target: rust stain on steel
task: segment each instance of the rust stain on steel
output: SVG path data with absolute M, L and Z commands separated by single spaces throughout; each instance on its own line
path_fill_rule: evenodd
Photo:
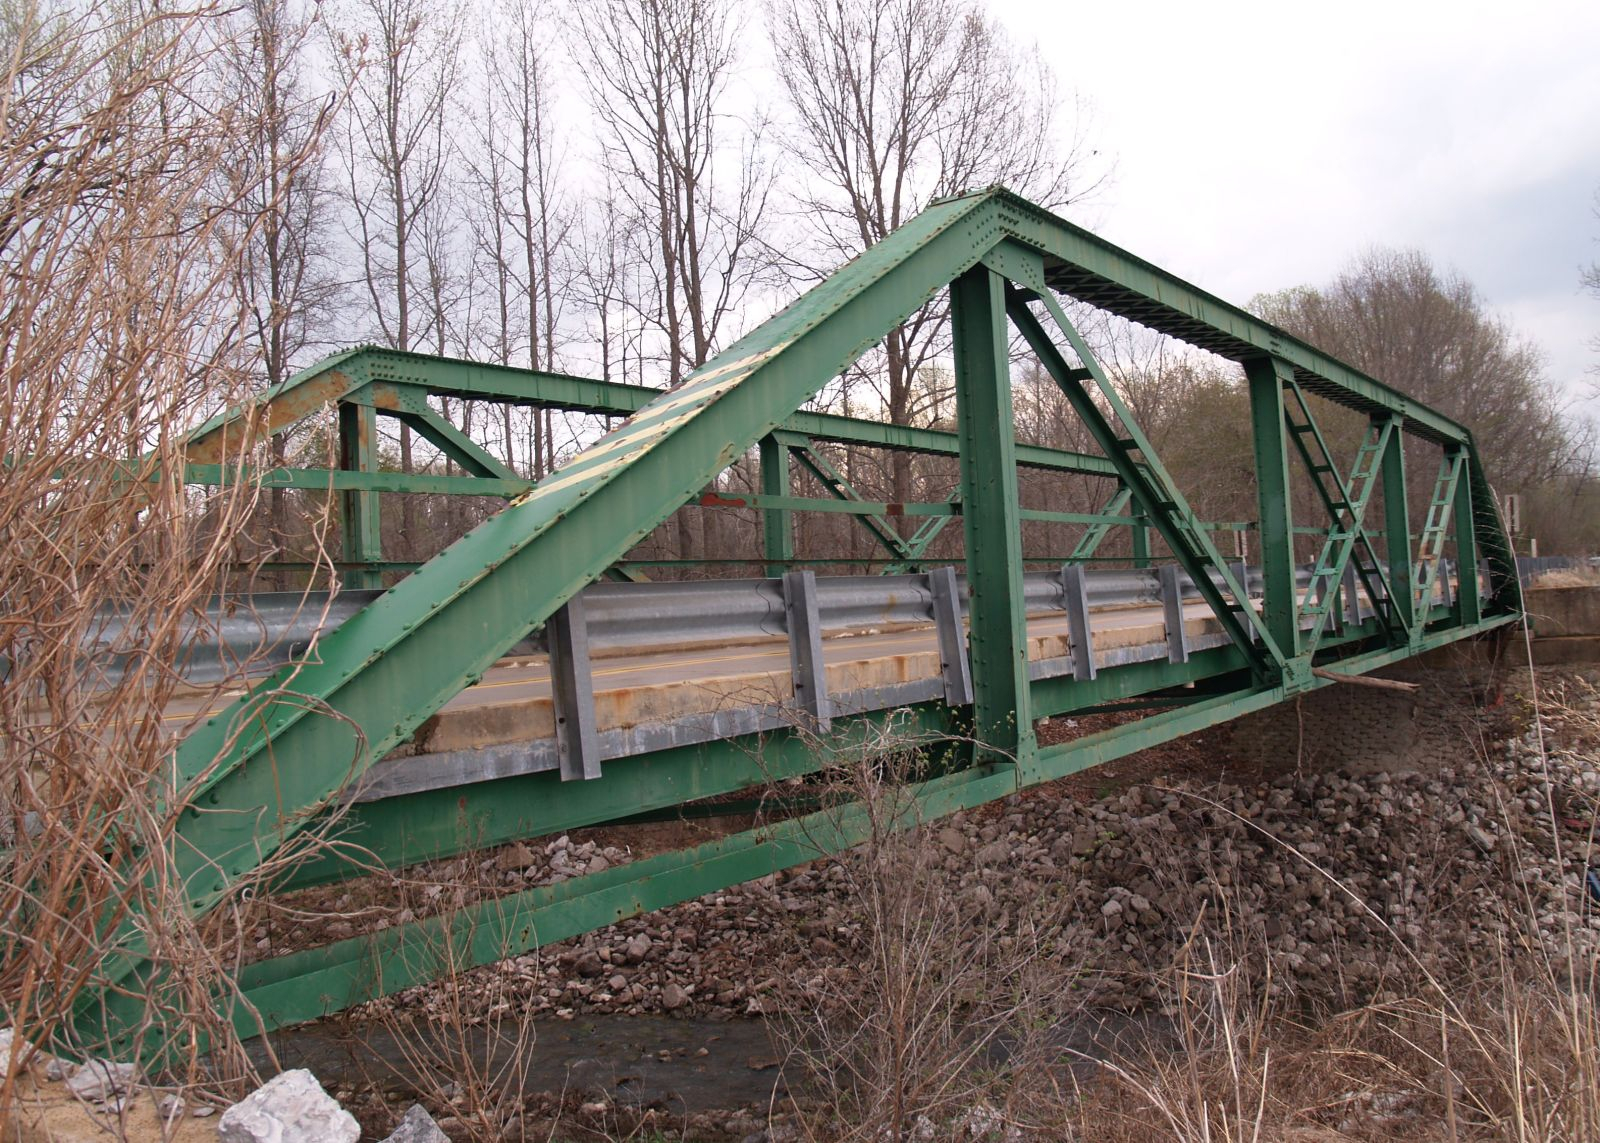
M 729 497 L 718 493 L 710 492 L 702 494 L 699 500 L 699 506 L 712 507 L 744 508 L 749 506 L 747 499 L 736 497 Z
M 189 443 L 185 450 L 185 458 L 192 463 L 220 463 L 225 460 L 230 449 L 238 448 L 249 435 L 243 424 L 251 425 L 256 432 L 273 434 L 303 419 L 350 390 L 353 383 L 349 375 L 340 370 L 330 371 L 241 412 L 238 418 L 230 418 L 201 437 Z

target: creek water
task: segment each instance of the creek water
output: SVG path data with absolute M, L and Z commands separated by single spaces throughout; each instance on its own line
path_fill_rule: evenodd
M 707 1020 L 658 1016 L 597 1015 L 585 1019 L 535 1021 L 520 1043 L 513 1032 L 496 1036 L 481 1029 L 468 1029 L 462 1042 L 482 1074 L 500 1074 L 501 1082 L 528 1092 L 572 1093 L 589 1098 L 603 1093 L 623 1105 L 664 1107 L 676 1112 L 697 1112 L 766 1103 L 782 1085 L 780 1056 L 767 1023 L 757 1020 Z M 281 1067 L 310 1069 L 328 1089 L 377 1083 L 404 1086 L 418 1083 L 418 1059 L 429 1058 L 446 1084 L 463 1053 L 441 1025 L 417 1022 L 404 1027 L 400 1035 L 378 1024 L 351 1031 L 317 1024 L 275 1033 L 271 1039 Z M 256 1041 L 250 1048 L 259 1065 L 268 1063 L 265 1047 Z
M 353 1030 L 322 1023 L 274 1033 L 271 1043 L 283 1068 L 308 1067 L 328 1089 L 376 1085 L 403 1087 L 445 1086 L 460 1074 L 462 1053 L 470 1054 L 479 1075 L 498 1075 L 497 1084 L 533 1093 L 571 1094 L 590 1099 L 605 1094 L 613 1103 L 688 1113 L 762 1105 L 786 1090 L 777 1028 L 759 1019 L 714 1020 L 691 1018 L 599 1014 L 585 1018 L 534 1021 L 519 1041 L 514 1033 L 496 1036 L 481 1029 L 468 1029 L 459 1044 L 443 1024 L 415 1021 L 397 1031 L 376 1024 Z M 1047 1039 L 1063 1071 L 1086 1080 L 1097 1068 L 1096 1061 L 1177 1047 L 1171 1019 L 1157 1015 L 1086 1011 L 1052 1029 Z M 1008 1043 L 993 1042 L 982 1056 L 987 1064 L 1000 1064 L 1010 1053 Z M 256 1041 L 250 1046 L 259 1066 L 268 1067 L 266 1047 Z M 433 1079 L 420 1077 L 418 1060 L 426 1058 L 434 1069 Z

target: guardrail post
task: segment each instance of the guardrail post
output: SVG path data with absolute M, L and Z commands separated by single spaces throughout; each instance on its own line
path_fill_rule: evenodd
M 583 598 L 580 592 L 553 614 L 546 625 L 556 729 L 556 739 L 562 780 L 593 779 L 601 776 L 591 665 Z
M 1094 662 L 1086 576 L 1081 566 L 1069 564 L 1062 567 L 1061 577 L 1064 594 L 1064 608 L 1068 620 L 1069 636 L 1073 659 L 1074 679 L 1081 681 L 1095 680 L 1096 672 Z
M 1168 658 L 1171 664 L 1187 663 L 1189 656 L 1184 620 L 1181 575 L 1181 568 L 1175 564 L 1163 564 L 1157 570 L 1168 645 Z
M 973 684 L 962 616 L 959 583 L 953 566 L 943 566 L 930 571 L 926 577 L 932 600 L 932 608 L 939 649 L 945 702 L 951 706 L 964 706 L 973 702 Z
M 821 625 L 815 575 L 811 570 L 787 571 L 783 576 L 783 593 L 789 644 L 795 706 L 810 716 L 816 729 L 825 731 L 831 727 L 831 703 L 827 693 L 826 670 L 821 643 Z
M 1360 601 L 1358 590 L 1358 573 L 1353 561 L 1346 564 L 1342 582 L 1344 623 L 1351 627 L 1359 627 L 1361 622 Z
M 1248 562 L 1241 560 L 1230 565 L 1234 575 L 1243 594 L 1243 598 L 1236 601 L 1243 607 L 1249 606 L 1251 596 L 1250 569 Z M 1243 622 L 1250 642 L 1255 643 L 1259 641 L 1259 628 L 1255 623 Z

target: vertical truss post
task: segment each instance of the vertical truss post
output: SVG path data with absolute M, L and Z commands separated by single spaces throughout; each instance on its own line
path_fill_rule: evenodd
M 1131 529 L 1133 565 L 1135 569 L 1148 569 L 1151 565 L 1151 540 L 1149 523 L 1145 518 L 1136 514 Z
M 583 594 L 578 593 L 552 615 L 547 624 L 547 631 L 558 754 L 562 781 L 601 777 L 592 676 Z
M 1456 567 L 1457 583 L 1455 597 L 1458 613 L 1458 622 L 1464 625 L 1479 623 L 1482 618 L 1482 599 L 1478 574 L 1479 556 L 1471 479 L 1462 479 L 1457 483 L 1453 508 L 1456 540 Z M 1466 458 L 1463 463 L 1470 463 L 1470 458 Z
M 1177 564 L 1162 564 L 1158 570 L 1159 585 L 1168 645 L 1168 661 L 1175 664 L 1187 663 L 1189 656 L 1184 619 L 1181 580 L 1181 570 Z
M 962 500 L 969 590 L 970 640 L 974 690 L 974 731 L 981 757 L 1031 762 L 1036 751 L 1027 672 L 1024 588 L 1022 573 L 1021 532 L 1003 278 L 981 265 L 966 272 L 951 285 Z
M 343 560 L 352 564 L 376 564 L 382 560 L 381 527 L 379 493 L 368 490 L 341 492 L 341 535 Z M 377 471 L 376 428 L 376 410 L 369 405 L 342 402 L 338 407 L 341 468 L 349 471 L 372 472 Z M 381 572 L 375 568 L 352 568 L 341 578 L 344 586 L 357 589 L 382 588 Z
M 1245 362 L 1251 411 L 1258 498 L 1259 533 L 1263 579 L 1263 611 L 1266 627 L 1290 660 L 1299 654 L 1298 598 L 1295 580 L 1293 519 L 1289 491 L 1289 463 L 1284 414 L 1284 387 L 1294 380 L 1290 367 L 1275 358 L 1265 357 Z
M 1091 681 L 1097 677 L 1093 655 L 1093 638 L 1090 618 L 1086 576 L 1081 565 L 1067 564 L 1061 568 L 1061 578 L 1073 660 L 1074 678 L 1079 681 Z
M 1414 579 L 1403 445 L 1404 433 L 1392 432 L 1386 444 L 1381 464 L 1385 517 L 1384 541 L 1387 555 L 1388 571 L 1387 581 L 1391 588 L 1387 605 L 1404 631 L 1399 633 L 1403 641 L 1413 626 L 1413 589 Z
M 960 588 L 954 567 L 944 566 L 929 572 L 927 578 L 940 653 L 944 700 L 949 706 L 964 706 L 973 703 L 974 693 L 961 607 Z
M 763 510 L 764 554 L 767 562 L 766 573 L 770 578 L 784 575 L 794 555 L 792 522 L 790 510 L 767 508 Z M 786 497 L 790 495 L 789 448 L 773 434 L 767 434 L 759 441 L 759 459 L 762 495 L 770 497 Z
M 809 570 L 794 570 L 783 574 L 783 591 L 795 703 L 796 708 L 811 718 L 810 729 L 824 731 L 831 727 L 831 704 L 827 693 L 826 667 L 822 649 L 820 615 L 815 574 Z

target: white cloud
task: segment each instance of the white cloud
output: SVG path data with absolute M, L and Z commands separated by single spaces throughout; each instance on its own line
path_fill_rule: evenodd
M 1417 247 L 1473 280 L 1491 303 L 1546 349 L 1553 379 L 1576 381 L 1596 358 L 1586 342 L 1600 327 L 1600 301 L 1577 291 L 1578 266 L 1600 255 L 1592 196 L 1600 181 L 1600 3 L 1560 0 L 1507 7 L 1398 0 L 1311 6 L 1284 3 L 1056 5 L 997 0 L 995 10 L 1019 39 L 1036 39 L 1064 81 L 1093 102 L 1096 146 L 1117 162 L 1114 184 L 1076 216 L 1112 240 L 1227 299 L 1242 302 L 1258 291 L 1327 279 L 1352 255 L 1373 244 Z

